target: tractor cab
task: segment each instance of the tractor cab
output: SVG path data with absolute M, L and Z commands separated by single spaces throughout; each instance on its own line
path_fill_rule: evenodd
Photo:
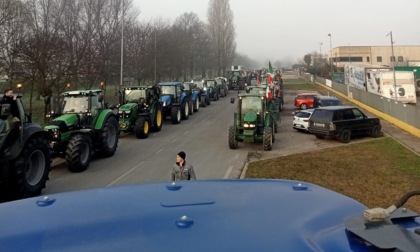
M 80 126 L 90 127 L 93 122 L 92 118 L 94 118 L 99 112 L 105 108 L 103 100 L 102 90 L 79 90 L 77 91 L 69 91 L 62 93 L 63 100 L 61 104 L 61 116 L 56 119 L 64 119 L 60 117 L 65 117 L 68 119 L 73 118 L 74 121 L 75 119 Z

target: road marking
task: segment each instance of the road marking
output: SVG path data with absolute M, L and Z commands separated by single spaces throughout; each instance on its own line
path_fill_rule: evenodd
M 223 178 L 226 179 L 228 179 L 230 175 L 231 171 L 232 173 L 233 166 L 229 166 L 229 167 L 225 174 Z
M 184 136 L 185 135 L 189 133 L 189 130 L 188 130 L 184 132 Z
M 197 127 L 198 127 L 199 124 L 196 124 L 195 123 L 194 128 Z
M 175 143 L 178 139 L 179 138 L 175 138 L 172 142 L 173 143 Z
M 159 150 L 155 153 L 159 153 L 165 149 L 163 148 Z
M 105 186 L 108 187 L 115 185 L 118 181 L 119 181 L 138 168 L 142 166 L 145 162 L 146 161 L 142 161 L 141 163 L 135 166 L 128 171 L 123 174 L 116 179 L 114 180 L 110 183 Z

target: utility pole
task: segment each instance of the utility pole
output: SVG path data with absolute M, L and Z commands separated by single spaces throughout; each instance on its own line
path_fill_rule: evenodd
M 332 36 L 330 32 L 328 35 L 330 38 L 330 59 L 331 75 L 331 80 L 333 80 L 333 65 L 332 50 Z
M 392 54 L 391 59 L 393 71 L 394 88 L 394 90 L 395 100 L 398 100 L 397 93 L 396 83 L 395 66 L 395 60 L 393 44 L 394 44 L 392 33 L 392 30 L 391 32 L 386 35 L 386 36 L 390 36 L 391 42 L 391 46 Z
M 157 29 L 155 26 L 154 39 L 154 84 L 157 84 L 157 48 L 156 37 Z
M 123 62 L 124 44 L 124 0 L 122 0 L 122 14 L 121 31 L 121 60 L 120 77 L 120 85 L 122 88 L 124 84 L 123 73 Z

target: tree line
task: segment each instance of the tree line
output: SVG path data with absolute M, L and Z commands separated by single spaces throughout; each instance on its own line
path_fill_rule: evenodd
M 148 21 L 141 20 L 141 12 L 133 6 L 133 0 L 1 0 L 0 5 L 0 75 L 7 76 L 6 85 L 13 86 L 17 83 L 24 83 L 25 92 L 30 92 L 31 96 L 38 98 L 44 95 L 56 95 L 66 90 L 68 83 L 74 89 L 85 89 L 98 88 L 101 81 L 108 85 L 135 85 L 145 83 L 151 84 L 163 81 L 183 81 L 199 76 L 220 76 L 226 74 L 226 69 L 233 63 L 236 50 L 236 35 L 229 0 L 208 0 L 207 22 L 202 21 L 197 14 L 190 12 L 182 14 L 172 22 L 159 18 Z

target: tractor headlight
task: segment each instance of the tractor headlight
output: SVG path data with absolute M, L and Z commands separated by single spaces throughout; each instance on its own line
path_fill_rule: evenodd
M 251 128 L 255 128 L 255 124 L 249 123 L 244 123 L 244 128 L 251 129 Z
M 58 140 L 62 137 L 61 136 L 60 132 L 58 128 L 53 128 L 55 129 L 52 129 L 49 131 L 51 135 L 54 140 Z
M 206 91 L 207 89 L 207 87 L 204 87 L 203 90 Z
M 130 117 L 131 113 L 131 111 L 129 110 L 127 111 L 125 111 L 125 118 L 126 118 Z
M 167 102 L 165 101 L 163 101 L 163 105 L 161 106 L 165 107 L 167 104 Z

